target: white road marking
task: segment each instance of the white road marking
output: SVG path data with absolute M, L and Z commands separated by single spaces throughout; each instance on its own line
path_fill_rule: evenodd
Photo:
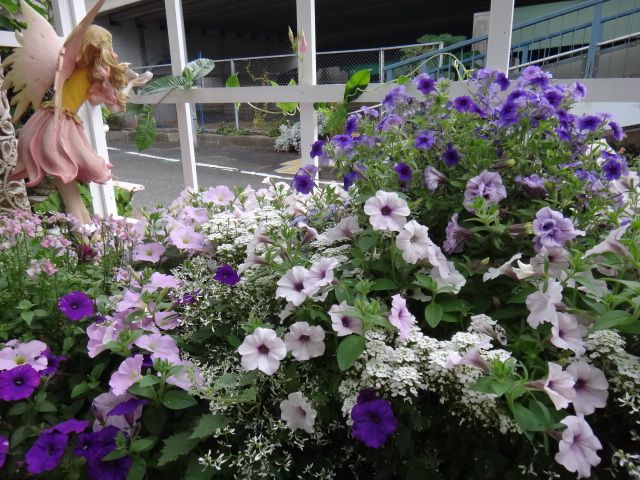
M 294 178 L 289 176 L 289 177 L 272 174 L 255 172 L 244 170 L 239 170 L 238 168 L 212 164 L 200 163 L 196 163 L 196 166 L 217 169 L 230 172 L 237 172 L 248 175 L 281 179 L 290 181 Z M 108 150 L 119 151 L 130 155 L 167 161 L 175 163 L 179 163 L 181 160 L 172 158 L 153 155 L 132 151 L 127 151 L 114 147 L 107 147 Z

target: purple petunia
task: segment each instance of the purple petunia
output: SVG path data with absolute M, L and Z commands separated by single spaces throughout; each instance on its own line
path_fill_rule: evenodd
M 518 112 L 518 107 L 515 101 L 507 101 L 503 103 L 498 114 L 498 118 L 501 126 L 505 127 L 513 124 L 517 123 L 519 119 Z
M 526 194 L 531 198 L 545 198 L 548 192 L 544 184 L 544 179 L 536 174 L 531 174 L 533 175 L 522 177 L 524 176 L 516 176 L 515 181 L 518 185 L 522 186 Z
M 536 213 L 536 218 L 532 223 L 532 230 L 535 236 L 535 247 L 537 252 L 543 247 L 562 247 L 566 242 L 571 240 L 583 232 L 574 230 L 572 222 L 570 219 L 564 217 L 560 212 L 552 210 L 548 207 L 544 207 Z
M 460 162 L 461 158 L 460 154 L 455 148 L 452 143 L 448 143 L 447 147 L 442 154 L 442 158 L 444 162 L 447 167 L 451 167 L 456 165 Z
M 148 403 L 148 400 L 144 399 L 135 398 L 131 398 L 119 404 L 106 414 L 109 416 L 125 416 L 134 412 L 139 407 Z
M 611 130 L 612 135 L 614 139 L 618 141 L 622 141 L 624 139 L 625 135 L 624 131 L 623 130 L 617 122 L 613 121 L 609 121 L 608 125 Z
M 233 286 L 240 282 L 240 278 L 237 272 L 230 265 L 225 264 L 218 266 L 218 267 L 213 278 L 217 281 L 224 284 L 229 286 Z
M 349 115 L 345 123 L 344 130 L 346 135 L 350 135 L 356 132 L 358 128 L 358 117 L 354 114 L 350 115 Z
M 74 451 L 74 456 L 83 457 L 89 461 L 94 460 L 99 460 L 116 448 L 115 441 L 115 437 L 120 430 L 116 426 L 109 425 L 98 431 L 84 433 L 79 435 Z
M 82 291 L 73 291 L 61 297 L 58 302 L 58 310 L 66 316 L 70 321 L 78 321 L 91 316 L 95 313 L 94 303 L 92 299 Z
M 56 425 L 45 431 L 46 432 L 56 431 L 63 434 L 68 435 L 72 433 L 80 433 L 84 431 L 89 426 L 89 422 L 85 420 L 79 420 L 72 418 L 65 421 L 61 422 Z
M 307 194 L 311 192 L 315 186 L 315 183 L 311 176 L 304 170 L 300 169 L 296 174 L 293 180 L 293 186 L 297 192 L 303 194 Z
M 502 72 L 498 72 L 494 81 L 495 84 L 499 87 L 501 91 L 505 91 L 509 86 L 510 82 L 507 76 Z
M 47 368 L 41 372 L 41 376 L 52 376 L 56 374 L 59 370 L 61 363 L 67 359 L 63 355 L 58 356 L 51 353 L 48 348 L 42 353 L 47 359 Z
M 436 90 L 435 85 L 436 81 L 427 74 L 421 74 L 413 79 L 413 83 L 417 89 L 424 95 L 428 95 Z
M 624 158 L 616 154 L 613 154 L 605 151 L 600 154 L 606 160 L 602 165 L 602 169 L 605 174 L 606 179 L 610 181 L 619 179 L 622 175 L 627 173 L 628 169 L 626 161 Z
M 470 112 L 476 111 L 478 108 L 476 104 L 471 97 L 467 96 L 461 96 L 454 99 L 453 108 L 457 111 L 461 113 Z
M 346 134 L 338 134 L 340 135 L 336 135 L 331 139 L 331 143 L 342 149 L 347 149 L 351 147 L 353 143 L 353 140 L 351 136 Z
M 127 480 L 132 463 L 132 459 L 131 456 L 125 456 L 115 460 L 107 461 L 96 460 L 92 461 L 87 464 L 87 470 L 89 478 L 93 480 Z
M 40 374 L 30 365 L 26 364 L 15 367 L 10 370 L 0 371 L 0 399 L 6 401 L 12 401 L 24 399 L 30 397 L 34 391 L 40 384 Z
M 576 119 L 576 125 L 579 131 L 595 131 L 602 123 L 602 118 L 598 116 L 594 115 L 585 115 Z
M 399 102 L 403 100 L 405 96 L 404 94 L 405 88 L 402 84 L 401 86 L 394 87 L 389 90 L 383 99 L 382 104 L 387 112 L 392 111 L 395 105 Z
M 429 130 L 425 130 L 418 133 L 415 139 L 413 144 L 415 148 L 422 150 L 427 150 L 434 146 L 436 142 L 436 137 L 435 132 Z
M 7 437 L 0 435 L 0 468 L 2 468 L 3 467 L 6 460 L 6 457 L 9 450 L 9 442 Z
M 524 68 L 518 81 L 519 85 L 523 86 L 526 85 L 537 86 L 543 88 L 547 86 L 552 77 L 550 73 L 543 71 L 539 66 L 532 65 Z
M 487 203 L 498 203 L 507 196 L 500 174 L 496 172 L 490 172 L 485 170 L 477 176 L 472 178 L 467 182 L 464 197 L 464 206 L 470 213 L 474 211 L 472 206 L 473 200 L 477 197 L 483 197 Z
M 68 435 L 52 430 L 42 432 L 36 441 L 26 453 L 25 458 L 27 470 L 30 474 L 38 474 L 52 470 L 58 466 L 64 454 L 68 441 Z
M 407 184 L 411 180 L 413 173 L 412 169 L 407 163 L 399 162 L 394 166 L 394 170 L 398 177 L 399 181 L 403 184 Z
M 353 421 L 352 436 L 369 447 L 377 449 L 384 445 L 390 436 L 394 434 L 397 429 L 397 420 L 393 412 L 390 402 L 384 399 L 376 398 L 372 391 L 362 391 L 358 397 L 357 404 L 352 408 L 351 415 Z
M 325 142 L 321 140 L 316 140 L 311 146 L 310 152 L 310 156 L 312 159 L 323 154 L 323 150 L 325 143 Z

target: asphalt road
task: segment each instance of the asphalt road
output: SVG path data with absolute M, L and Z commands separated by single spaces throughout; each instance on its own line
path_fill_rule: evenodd
M 109 142 L 109 160 L 114 165 L 112 171 L 114 180 L 130 182 L 144 185 L 145 189 L 134 194 L 133 205 L 137 211 L 142 207 L 150 208 L 159 204 L 168 205 L 184 188 L 179 145 L 174 143 L 157 144 L 142 153 L 138 153 L 134 143 Z M 274 172 L 284 163 L 299 158 L 299 155 L 272 151 L 268 149 L 230 146 L 204 146 L 196 148 L 196 160 L 198 181 L 200 186 L 204 188 L 217 185 L 242 186 L 250 185 L 258 189 L 265 177 L 270 176 L 285 180 L 291 180 L 292 174 Z

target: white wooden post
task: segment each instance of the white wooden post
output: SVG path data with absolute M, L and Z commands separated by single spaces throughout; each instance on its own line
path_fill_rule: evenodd
M 304 32 L 307 44 L 307 48 L 298 62 L 298 76 L 300 85 L 316 85 L 316 43 L 315 20 L 315 0 L 296 0 L 297 22 L 297 27 L 298 33 Z M 313 105 L 314 100 L 311 98 L 304 101 L 300 102 L 300 132 L 301 136 L 300 151 L 303 165 L 314 164 L 316 160 L 309 157 L 311 143 L 317 140 L 317 115 Z
M 198 188 L 194 143 L 194 133 L 192 119 L 191 103 L 177 103 L 176 105 L 184 183 L 185 187 Z M 187 60 L 187 55 L 182 6 L 181 0 L 165 0 L 165 4 L 172 70 L 172 75 L 181 75 Z
M 489 20 L 489 26 L 485 67 L 491 69 L 508 72 L 510 56 L 512 29 L 514 9 L 514 0 L 491 0 Z
M 82 120 L 86 136 L 99 155 L 108 162 L 108 152 L 103 121 L 100 107 L 91 107 L 86 101 L 84 106 L 79 110 L 78 114 Z M 66 37 L 82 19 L 87 11 L 83 0 L 53 0 L 53 11 L 54 23 L 58 34 Z M 111 215 L 117 216 L 117 211 L 114 191 L 112 181 L 110 180 L 103 184 L 89 183 L 94 213 L 104 217 Z

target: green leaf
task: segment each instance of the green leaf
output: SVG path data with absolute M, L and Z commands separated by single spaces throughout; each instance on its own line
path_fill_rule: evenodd
M 176 76 L 171 75 L 152 80 L 143 87 L 141 93 L 144 95 L 148 95 L 163 92 L 174 89 L 179 88 L 183 88 L 187 84 L 187 80 L 182 76 Z
M 348 335 L 339 345 L 337 351 L 337 359 L 340 370 L 344 371 L 351 367 L 360 356 L 365 349 L 365 341 L 364 337 L 357 335 Z
M 162 466 L 175 460 L 191 451 L 197 444 L 199 440 L 190 439 L 190 432 L 180 432 L 171 436 L 164 440 L 164 445 L 158 462 L 158 466 Z
M 154 389 L 150 387 L 142 387 L 137 384 L 132 385 L 134 386 L 129 387 L 128 392 L 141 397 L 153 399 L 157 396 Z
M 190 72 L 192 81 L 195 81 L 206 76 L 214 69 L 215 63 L 214 61 L 209 59 L 202 58 L 190 62 L 185 65 L 185 70 Z
M 199 419 L 197 424 L 189 438 L 192 439 L 201 439 L 209 437 L 219 429 L 225 427 L 230 423 L 230 419 L 220 414 L 205 414 Z
M 378 278 L 373 282 L 372 289 L 374 291 L 395 290 L 399 287 L 393 280 L 386 278 Z
M 237 383 L 237 378 L 234 374 L 226 373 L 216 380 L 214 387 L 216 389 L 227 388 L 235 386 Z
M 347 82 L 345 86 L 344 97 L 344 102 L 349 102 L 354 100 L 358 98 L 367 87 L 370 81 L 371 73 L 369 69 L 365 69 L 357 72 L 352 75 Z
M 198 461 L 198 457 L 194 455 L 190 460 L 184 475 L 184 480 L 209 480 L 213 478 L 216 472 L 213 468 L 207 468 L 202 466 Z
M 157 441 L 157 437 L 148 437 L 144 438 L 137 439 L 131 443 L 131 451 L 135 453 L 139 453 L 144 452 L 151 450 Z
M 375 234 L 373 235 L 363 235 L 358 238 L 357 243 L 359 249 L 363 252 L 370 250 L 376 243 L 378 238 Z
M 107 456 L 102 457 L 102 461 L 109 461 L 118 459 L 127 456 L 129 452 L 125 448 L 121 448 L 119 449 L 114 450 L 106 455 Z
M 512 410 L 515 419 L 521 428 L 525 431 L 531 431 L 536 429 L 540 424 L 538 420 L 534 414 L 527 408 L 521 404 L 515 403 L 512 408 Z
M 439 304 L 432 302 L 425 308 L 425 318 L 428 324 L 434 329 L 441 321 L 443 317 L 443 309 Z
M 339 133 L 344 130 L 344 125 L 348 115 L 347 105 L 343 103 L 331 114 L 327 120 L 325 128 L 325 133 L 329 135 L 334 135 Z
M 257 370 L 253 370 L 245 373 L 241 376 L 238 386 L 242 387 L 253 384 L 258 377 L 258 372 Z
M 142 388 L 153 386 L 161 381 L 160 378 L 154 375 L 147 375 L 142 378 L 142 379 L 138 384 L 139 387 Z
M 485 376 L 478 379 L 470 388 L 472 390 L 488 394 L 494 394 L 494 390 L 493 386 L 495 379 L 489 376 Z
M 255 388 L 252 387 L 245 390 L 239 395 L 236 398 L 237 401 L 242 402 L 253 402 L 257 399 L 257 394 Z
M 192 406 L 197 405 L 196 399 L 190 395 L 185 391 L 181 390 L 171 390 L 165 394 L 163 401 L 163 405 L 170 409 L 175 410 L 179 410 L 191 407 Z
M 624 326 L 628 326 L 634 322 L 632 315 L 625 311 L 619 310 L 610 310 L 599 316 L 591 329 L 592 332 L 600 330 L 619 328 Z
M 29 406 L 30 405 L 26 402 L 20 402 L 13 404 L 6 414 L 8 416 L 12 416 L 21 415 L 27 411 Z
M 31 323 L 34 317 L 35 313 L 34 311 L 22 311 L 20 314 L 21 317 L 30 328 L 31 324 Z
M 231 88 L 240 87 L 240 84 L 239 79 L 237 74 L 231 74 L 227 79 L 225 83 L 225 87 Z
M 136 457 L 133 462 L 130 468 L 128 473 L 127 480 L 142 480 L 145 478 L 147 470 L 147 465 L 145 460 L 140 457 Z
M 47 413 L 56 412 L 57 410 L 56 406 L 51 402 L 49 401 L 44 401 L 36 405 L 36 410 L 39 412 Z
M 135 142 L 137 147 L 140 152 L 150 147 L 155 142 L 156 136 L 156 120 L 149 110 L 148 111 L 138 116 L 138 121 L 135 136 Z
M 89 386 L 85 381 L 74 386 L 72 390 L 70 395 L 72 399 L 77 397 L 85 393 L 91 388 Z
M 143 410 L 143 424 L 146 429 L 151 433 L 155 435 L 159 435 L 164 428 L 166 422 L 167 416 L 167 409 L 155 406 L 152 406 Z

